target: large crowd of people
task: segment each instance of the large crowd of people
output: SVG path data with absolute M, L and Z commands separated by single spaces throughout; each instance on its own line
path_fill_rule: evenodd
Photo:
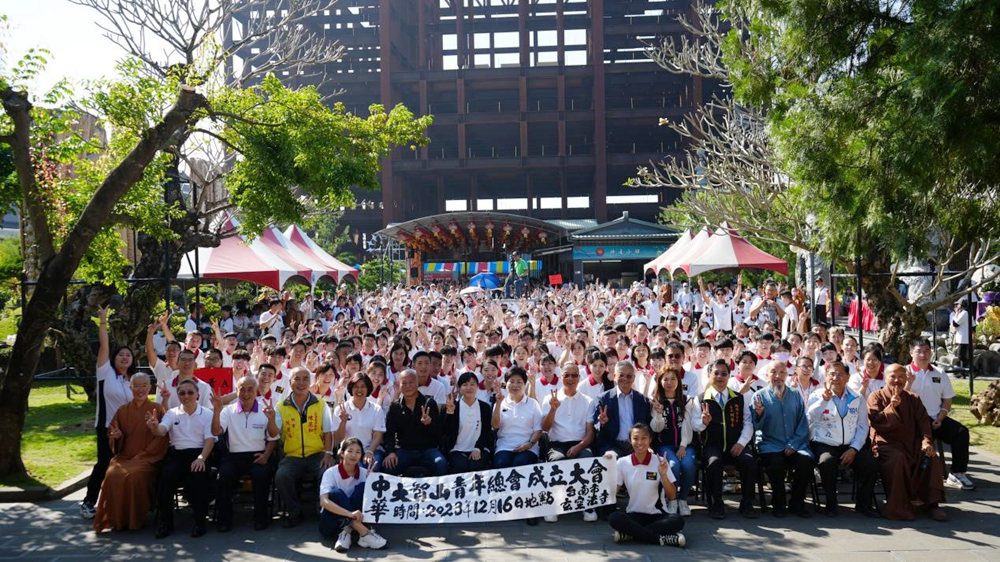
M 753 289 L 738 278 L 734 285 L 636 285 L 625 290 L 601 286 L 526 289 L 521 299 L 491 300 L 450 285 L 426 285 L 295 301 L 286 293 L 254 306 L 225 307 L 220 318 L 207 319 L 192 305 L 183 341 L 175 340 L 166 314 L 148 326 L 145 350 L 149 371 L 138 371 L 138 354 L 126 346 L 110 348 L 106 309 L 99 309 L 97 460 L 81 510 L 97 531 L 143 528 L 154 506 L 157 538 L 173 533 L 175 497 L 181 486 L 193 513 L 192 537 L 205 534 L 209 520 L 210 498 L 215 497 L 214 522 L 219 533 L 234 528 L 232 497 L 244 478 L 252 483 L 255 530 L 267 529 L 276 510 L 286 528 L 302 524 L 315 501 L 303 501 L 299 489 L 310 480 L 318 490 L 319 530 L 341 552 L 353 545 L 382 549 L 387 541 L 362 520 L 364 480 L 372 472 L 421 477 L 599 456 L 617 459 L 618 483 L 629 496 L 623 511 L 611 506 L 583 512 L 584 521 L 608 520 L 616 543 L 632 540 L 682 547 L 694 489 L 700 491 L 711 519 L 727 518 L 725 490 L 739 493 L 738 514 L 753 519 L 767 506 L 775 517 L 812 515 L 805 498 L 817 467 L 823 491 L 823 515 L 839 515 L 837 482 L 847 474 L 857 482 L 853 510 L 865 516 L 909 520 L 923 513 L 944 521 L 944 488 L 973 489 L 967 475 L 969 432 L 949 415 L 954 394 L 949 375 L 932 365 L 928 340 L 914 340 L 908 366 L 888 361 L 877 342 L 863 348 L 841 328 L 810 324 L 801 294 L 771 281 Z M 200 368 L 232 369 L 232 392 L 219 393 L 197 376 Z M 951 445 L 951 468 L 947 472 L 934 442 Z M 874 496 L 879 476 L 888 496 L 881 507 Z M 726 468 L 732 466 L 739 479 L 726 481 Z M 769 482 L 770 500 L 760 491 Z

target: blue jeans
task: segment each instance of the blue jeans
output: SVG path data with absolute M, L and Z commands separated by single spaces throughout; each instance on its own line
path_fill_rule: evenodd
M 401 449 L 397 448 L 394 452 L 397 457 L 397 464 L 391 469 L 385 469 L 383 460 L 383 468 L 385 472 L 396 475 L 400 475 L 404 474 L 406 470 L 415 465 L 423 467 L 429 471 L 435 476 L 442 476 L 448 474 L 448 464 L 446 459 L 439 449 L 434 448 L 419 450 Z
M 336 538 L 340 531 L 349 524 L 349 518 L 334 514 L 326 510 L 321 508 L 319 520 L 319 531 L 322 537 L 329 539 Z M 328 494 L 328 498 L 337 505 L 350 511 L 356 511 L 361 510 L 365 485 L 364 483 L 359 483 L 355 487 L 350 497 L 338 488 Z
M 509 468 L 515 466 L 521 466 L 535 464 L 538 460 L 537 454 L 529 450 L 517 453 L 508 450 L 497 451 L 494 456 L 494 463 L 493 468 L 497 469 L 502 468 Z
M 689 492 L 695 481 L 696 475 L 696 461 L 694 452 L 692 448 L 688 448 L 683 459 L 679 459 L 676 454 L 676 450 L 671 446 L 664 445 L 657 449 L 658 454 L 667 458 L 668 463 L 675 478 L 679 484 L 677 498 L 679 500 L 687 500 Z

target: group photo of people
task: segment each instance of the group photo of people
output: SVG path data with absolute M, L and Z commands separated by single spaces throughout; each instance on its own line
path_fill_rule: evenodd
M 109 341 L 109 308 L 99 307 L 98 394 L 96 424 L 98 455 L 80 511 L 98 533 L 151 527 L 159 539 L 181 528 L 198 538 L 210 530 L 221 533 L 310 525 L 337 550 L 387 547 L 387 540 L 364 518 L 365 479 L 376 473 L 422 478 L 601 456 L 616 461 L 618 501 L 581 512 L 583 522 L 609 526 L 614 541 L 685 547 L 684 525 L 716 526 L 726 518 L 858 516 L 906 521 L 922 518 L 948 521 L 944 492 L 970 490 L 968 429 L 950 416 L 954 394 L 950 375 L 934 365 L 931 341 L 921 337 L 909 342 L 910 361 L 903 364 L 870 339 L 863 346 L 840 326 L 827 326 L 825 313 L 814 323 L 797 302 L 803 291 L 769 279 L 753 287 L 739 275 L 723 283 L 635 283 L 631 287 L 517 286 L 519 298 L 491 299 L 449 283 L 294 298 L 289 292 L 266 295 L 257 303 L 224 306 L 220 318 L 205 318 L 196 302 L 189 305 L 183 334 L 173 332 L 167 312 L 150 322 L 142 350 Z M 524 520 L 529 526 L 555 524 L 569 512 Z M 245 495 L 253 513 L 245 521 L 235 499 Z M 948 464 L 942 459 L 941 443 L 949 446 Z

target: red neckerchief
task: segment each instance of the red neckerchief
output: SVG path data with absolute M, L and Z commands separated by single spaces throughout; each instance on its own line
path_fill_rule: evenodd
M 275 381 L 282 380 L 283 376 L 282 371 L 279 369 L 277 369 L 275 380 Z
M 643 461 L 639 461 L 639 460 L 634 452 L 631 455 L 631 461 L 633 466 L 644 465 L 649 465 L 652 458 L 652 452 L 647 450 L 647 458 Z
M 763 360 L 771 360 L 771 356 L 765 357 L 758 354 L 757 353 L 757 357 L 758 361 Z
M 358 478 L 360 477 L 360 467 L 356 464 L 353 474 L 348 474 L 342 462 L 338 463 L 338 467 L 341 478 L 345 480 L 349 478 L 349 477 Z
M 703 368 L 703 366 L 696 362 L 695 362 L 693 366 L 693 370 L 699 370 Z
M 374 350 L 370 353 L 366 353 L 362 350 L 361 354 L 366 357 L 373 357 L 376 353 Z
M 735 373 L 735 378 L 741 383 L 745 382 L 745 379 L 740 372 Z M 757 380 L 758 378 L 755 374 L 751 374 L 751 381 L 753 380 Z
M 260 394 L 258 395 L 262 397 L 266 400 L 270 400 L 271 399 L 272 391 L 270 388 L 265 394 Z
M 915 375 L 918 372 L 929 371 L 933 370 L 933 365 L 928 365 L 928 369 L 922 369 L 914 362 L 910 362 L 912 363 L 908 366 Z
M 375 387 L 371 395 L 372 397 L 377 399 L 379 397 L 382 386 L 381 385 Z
M 558 384 L 558 376 L 554 372 L 552 377 L 551 382 L 546 382 L 545 377 L 539 378 L 539 383 L 544 386 L 554 386 Z
M 875 377 L 868 377 L 866 372 L 863 372 L 863 378 L 867 378 L 871 380 L 883 380 L 884 376 L 884 364 L 880 364 L 878 372 Z M 913 365 L 910 366 L 913 367 Z

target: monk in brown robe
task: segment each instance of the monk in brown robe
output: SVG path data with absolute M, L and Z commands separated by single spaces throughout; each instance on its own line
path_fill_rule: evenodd
M 111 449 L 114 456 L 111 461 L 101 488 L 94 521 L 94 528 L 97 533 L 106 530 L 140 529 L 144 527 L 152 506 L 155 482 L 159 463 L 165 455 L 169 444 L 168 438 L 155 435 L 147 426 L 147 416 L 154 416 L 160 420 L 164 413 L 163 407 L 149 400 L 150 378 L 142 372 L 131 376 L 130 383 L 133 400 L 119 408 L 107 430 Z
M 930 422 L 919 396 L 904 389 L 907 381 L 907 374 L 903 365 L 893 364 L 885 369 L 886 386 L 870 394 L 868 402 L 873 452 L 880 465 L 881 474 L 887 490 L 887 501 L 882 513 L 886 518 L 896 520 L 914 520 L 915 508 L 921 506 L 928 509 L 932 518 L 943 522 L 949 518 L 939 504 L 945 500 L 943 487 L 944 467 L 933 445 Z

